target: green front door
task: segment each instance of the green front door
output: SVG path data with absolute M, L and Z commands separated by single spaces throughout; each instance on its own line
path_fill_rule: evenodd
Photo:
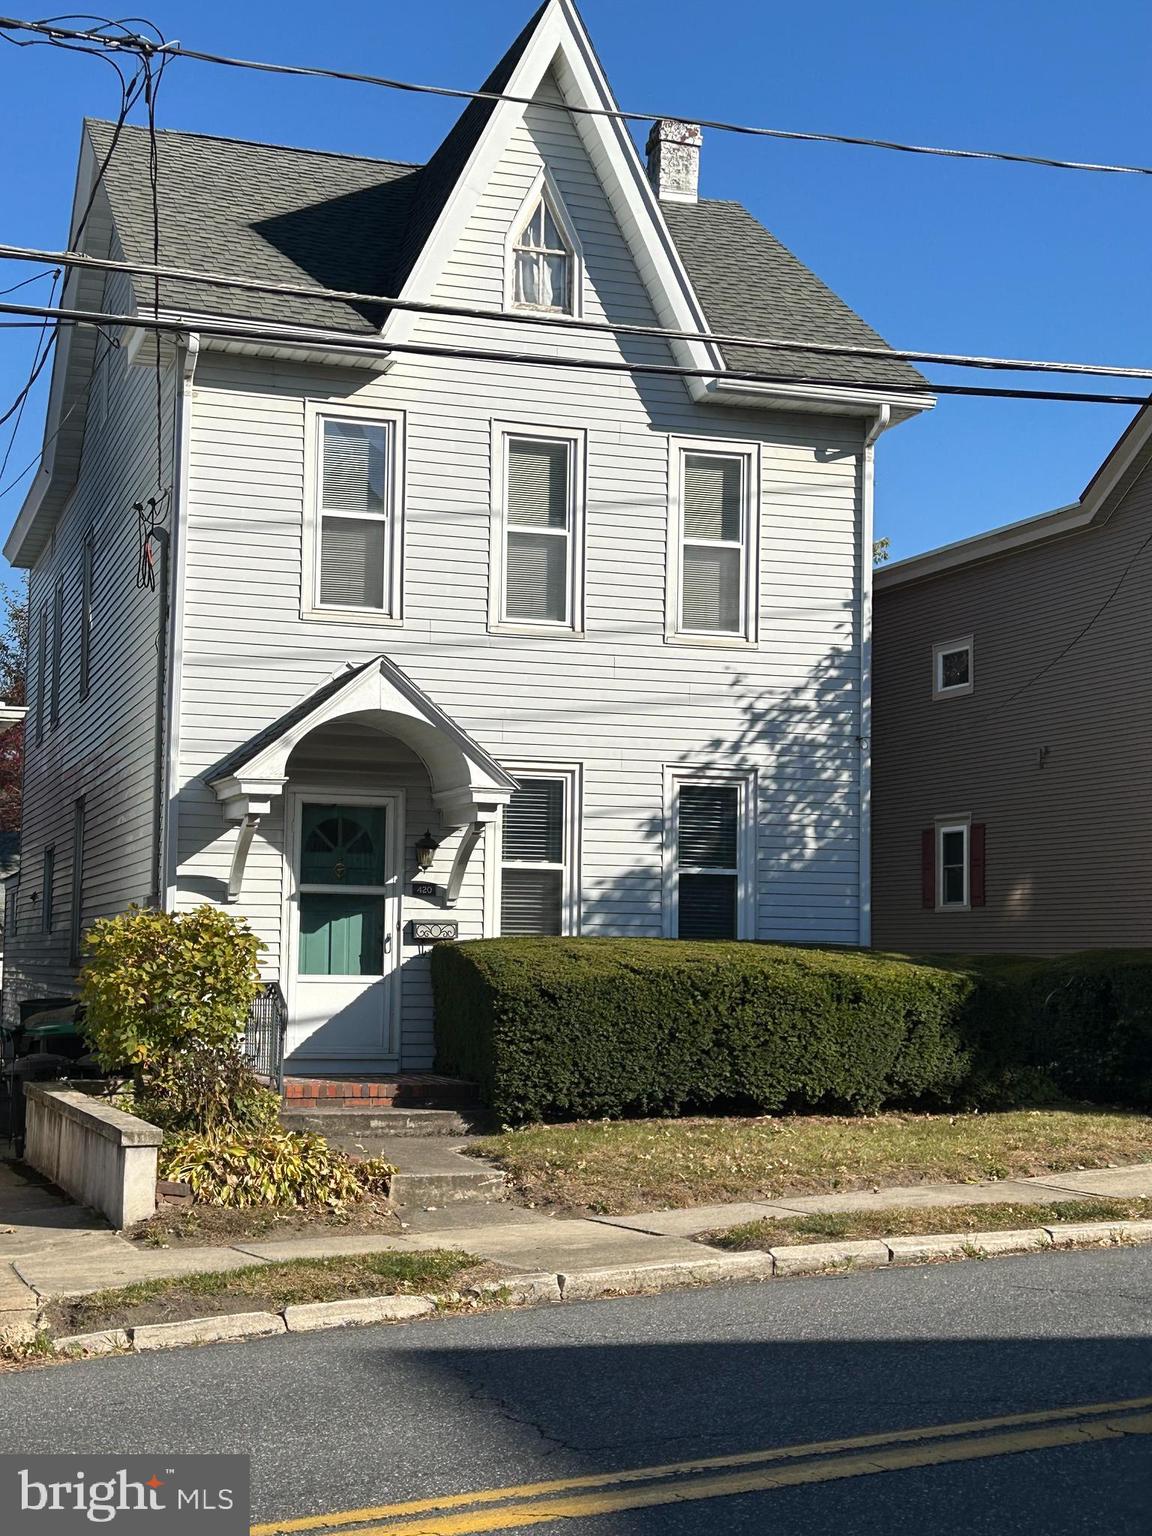
M 391 852 L 395 803 L 383 801 L 358 803 L 302 799 L 298 807 L 296 907 L 292 1025 L 289 1044 L 293 1059 L 351 1064 L 381 1062 L 393 1056 L 391 990 L 397 881 Z

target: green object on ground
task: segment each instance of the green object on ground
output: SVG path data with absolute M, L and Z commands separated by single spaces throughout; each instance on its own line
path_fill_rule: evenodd
M 1054 961 L 1012 957 L 912 957 L 766 944 L 653 940 L 516 938 L 437 946 L 432 955 L 439 1069 L 470 1077 L 501 1123 L 661 1114 L 745 1104 L 769 1111 L 819 1109 L 870 1113 L 886 1105 L 999 1107 L 1071 1097 L 1144 1106 L 1152 1100 L 1152 952 L 1094 952 Z

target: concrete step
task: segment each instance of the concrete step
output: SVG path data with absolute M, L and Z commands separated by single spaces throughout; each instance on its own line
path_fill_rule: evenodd
M 281 1112 L 280 1121 L 287 1129 L 317 1132 L 338 1146 L 376 1140 L 382 1137 L 413 1137 L 466 1136 L 473 1128 L 472 1119 L 453 1109 L 400 1108 L 396 1107 L 320 1108 L 300 1109 L 289 1103 Z
M 505 1191 L 505 1176 L 503 1172 L 480 1160 L 465 1155 L 454 1146 L 433 1138 L 411 1137 L 380 1137 L 377 1152 L 398 1168 L 391 1181 L 391 1203 L 398 1206 L 425 1208 L 450 1204 L 459 1201 L 490 1202 L 503 1199 Z

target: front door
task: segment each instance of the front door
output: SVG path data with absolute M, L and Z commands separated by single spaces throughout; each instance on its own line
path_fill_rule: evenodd
M 393 980 L 397 944 L 396 927 L 398 880 L 396 857 L 399 796 L 337 798 L 297 795 L 293 820 L 295 873 L 292 921 L 289 925 L 290 965 L 288 1053 L 293 1066 L 328 1064 L 332 1070 L 390 1070 L 395 1063 Z

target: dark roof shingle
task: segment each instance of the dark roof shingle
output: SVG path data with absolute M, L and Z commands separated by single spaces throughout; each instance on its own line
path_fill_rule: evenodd
M 703 200 L 695 204 L 663 203 L 662 211 L 693 286 L 713 330 L 719 333 L 885 349 L 886 341 L 744 208 L 735 201 Z M 726 365 L 735 370 L 754 371 L 789 380 L 818 378 L 821 382 L 923 387 L 924 379 L 912 366 L 898 360 L 855 358 L 810 352 L 725 346 L 721 349 Z
M 158 133 L 162 264 L 303 286 L 395 295 L 400 291 L 491 112 L 490 103 L 472 101 L 426 167 L 172 131 Z M 704 200 L 696 204 L 665 204 L 662 211 L 710 326 L 719 332 L 885 348 L 884 340 L 737 202 Z M 376 334 L 386 318 L 387 306 L 267 295 L 166 279 L 161 282 L 161 308 Z M 728 367 L 784 379 L 915 388 L 925 383 L 918 371 L 899 360 L 854 358 L 729 346 L 722 349 Z M 127 259 L 152 261 L 152 230 L 147 131 L 131 125 L 124 130 L 106 172 L 105 185 Z M 505 84 L 535 22 L 531 22 L 483 86 L 497 91 Z M 86 126 L 100 160 L 111 146 L 112 124 L 90 120 Z M 152 308 L 152 279 L 138 276 L 134 281 L 139 307 Z

